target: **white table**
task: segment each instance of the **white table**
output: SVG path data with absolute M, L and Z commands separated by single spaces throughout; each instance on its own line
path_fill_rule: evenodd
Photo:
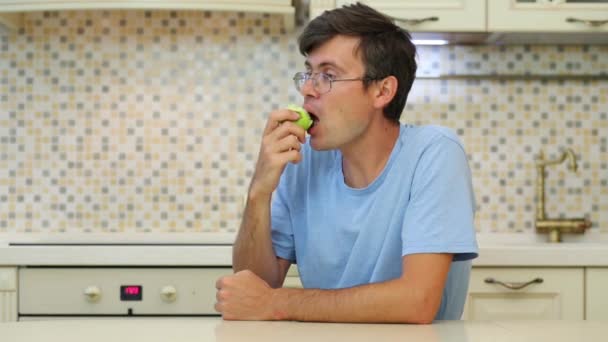
M 528 341 L 532 342 L 545 341 L 605 341 L 608 334 L 608 321 L 498 321 L 492 322 L 470 321 L 451 321 L 439 322 L 429 325 L 383 324 L 342 324 L 287 322 L 247 322 L 225 321 L 218 318 L 152 318 L 148 319 L 100 319 L 37 321 L 0 323 L 0 336 L 2 341 L 21 342 L 73 342 L 143 341 L 147 342 L 216 341 L 226 342 L 239 341 L 283 341 L 287 342 L 354 341 L 376 342 L 385 341 L 423 341 L 427 342 L 444 341 L 471 342 L 475 341 L 512 342 Z

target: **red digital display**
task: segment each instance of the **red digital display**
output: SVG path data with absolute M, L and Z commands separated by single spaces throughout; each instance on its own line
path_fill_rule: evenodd
M 125 290 L 123 290 L 126 295 L 138 295 L 140 292 L 140 288 L 137 286 L 128 286 L 123 289 Z
M 120 297 L 121 301 L 138 301 L 142 300 L 142 295 L 143 289 L 141 285 L 122 285 L 120 288 Z

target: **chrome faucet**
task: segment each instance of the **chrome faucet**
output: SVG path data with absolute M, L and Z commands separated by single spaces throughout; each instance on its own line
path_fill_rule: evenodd
M 587 228 L 591 227 L 591 223 L 587 218 L 551 219 L 547 218 L 545 212 L 545 167 L 560 164 L 569 159 L 568 167 L 572 172 L 577 172 L 577 164 L 574 152 L 568 148 L 562 154 L 560 158 L 545 161 L 542 149 L 536 162 L 537 174 L 537 196 L 536 219 L 535 225 L 537 233 L 549 233 L 549 242 L 561 242 L 562 233 L 576 233 L 580 234 L 584 233 Z

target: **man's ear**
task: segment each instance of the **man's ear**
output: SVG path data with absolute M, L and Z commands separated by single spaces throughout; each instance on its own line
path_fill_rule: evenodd
M 392 100 L 395 96 L 397 91 L 398 83 L 398 79 L 394 76 L 388 76 L 381 80 L 376 81 L 375 87 L 375 94 L 374 103 L 375 107 L 379 108 L 383 108 L 387 106 Z

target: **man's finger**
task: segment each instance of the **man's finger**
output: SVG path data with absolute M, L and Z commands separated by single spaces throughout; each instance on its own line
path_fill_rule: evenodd
M 282 122 L 287 121 L 291 121 L 296 120 L 300 117 L 298 114 L 292 111 L 285 109 L 281 110 L 278 110 L 271 113 L 267 122 L 266 126 L 264 130 L 264 135 L 268 134 L 277 128 Z
M 224 280 L 225 276 L 221 277 L 217 280 L 215 286 L 217 290 L 218 288 L 218 290 L 222 288 Z

